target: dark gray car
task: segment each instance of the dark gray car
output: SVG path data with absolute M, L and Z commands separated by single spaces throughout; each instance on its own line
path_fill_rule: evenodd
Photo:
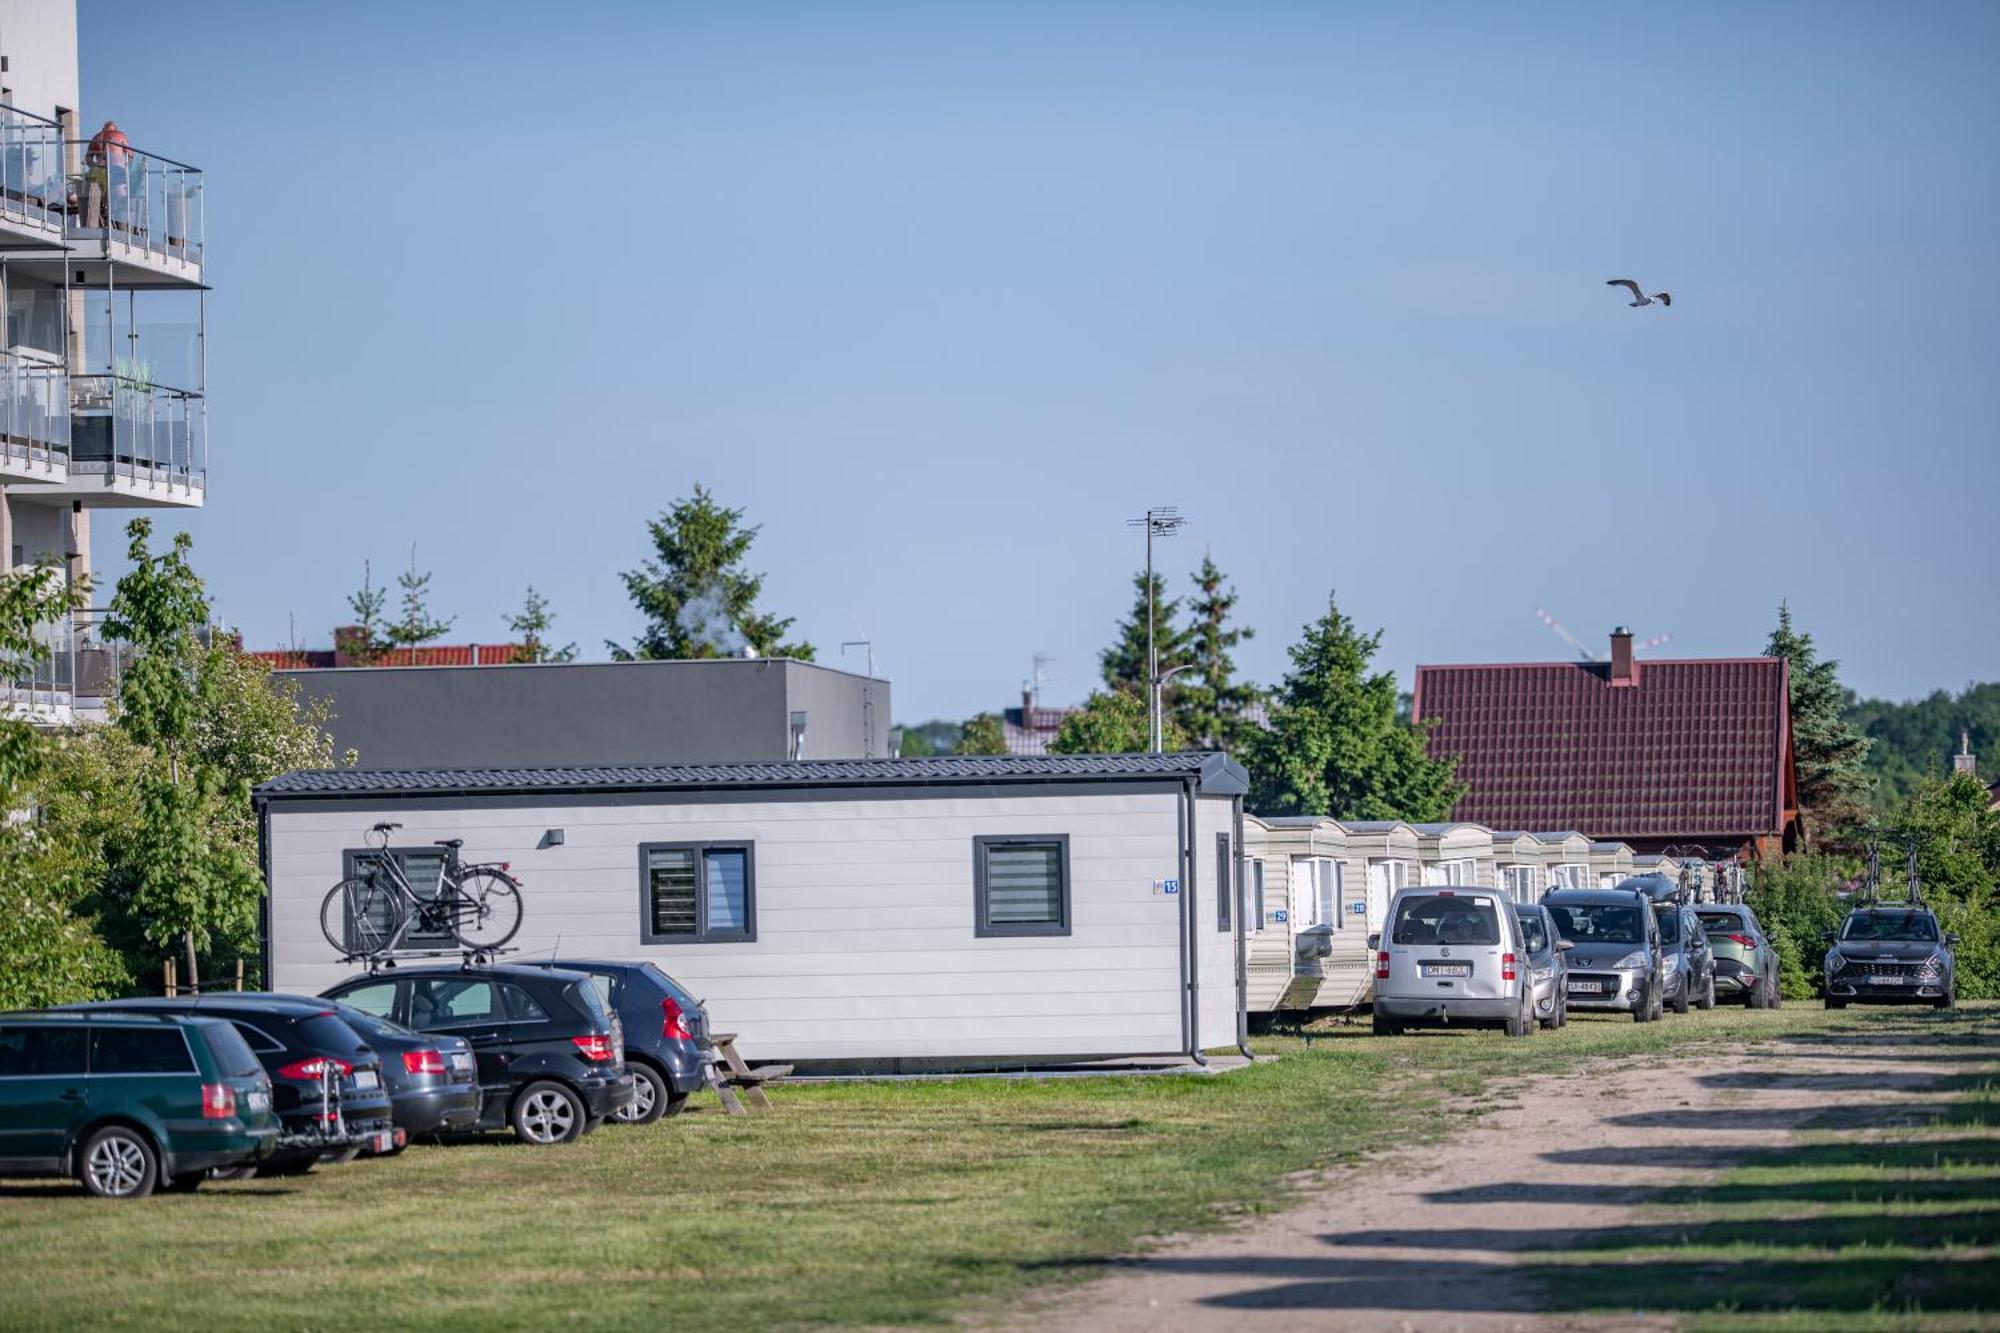
M 680 1113 L 691 1094 L 704 1086 L 708 1055 L 708 1015 L 698 999 L 654 964 L 568 958 L 523 964 L 578 972 L 590 977 L 606 1007 L 618 1017 L 623 1027 L 626 1058 L 634 1076 L 634 1098 L 629 1106 L 613 1115 L 618 1124 L 645 1124 Z
M 1568 958 L 1566 1000 L 1570 1009 L 1628 1012 L 1639 1022 L 1655 1021 L 1663 1015 L 1665 972 L 1657 924 L 1650 899 L 1640 892 L 1620 889 L 1555 889 L 1542 898 L 1560 936 L 1576 946 Z
M 1715 979 L 1715 955 L 1693 908 L 1677 902 L 1656 904 L 1655 912 L 1659 928 L 1666 982 L 1665 999 L 1677 1014 L 1686 1014 L 1691 1006 L 1706 1010 L 1714 1008 L 1716 1002 Z
M 1876 904 L 1850 912 L 1839 933 L 1827 935 L 1831 946 L 1825 957 L 1825 1007 L 1837 1010 L 1852 1002 L 1925 1003 L 1941 1009 L 1955 1004 L 1955 958 L 1950 946 L 1957 943 L 1957 935 L 1943 933 L 1932 911 L 1920 904 Z

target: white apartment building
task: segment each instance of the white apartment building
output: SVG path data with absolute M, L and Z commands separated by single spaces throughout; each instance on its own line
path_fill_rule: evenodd
M 5 310 L 5 340 L 0 342 L 0 558 L 11 569 L 53 559 L 76 581 L 90 578 L 93 515 L 99 510 L 200 507 L 207 482 L 203 175 L 197 168 L 144 149 L 143 127 L 118 125 L 125 138 L 93 142 L 116 107 L 81 107 L 75 0 L 0 0 L 0 304 Z M 97 711 L 115 679 L 114 651 L 97 640 L 90 611 L 48 628 L 44 654 L 21 678 L 0 682 L 1 702 L 19 715 L 57 724 Z M 102 606 L 110 590 L 96 587 L 91 604 Z

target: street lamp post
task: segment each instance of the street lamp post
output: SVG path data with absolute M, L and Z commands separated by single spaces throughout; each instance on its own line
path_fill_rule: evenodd
M 1178 506 L 1156 506 L 1148 509 L 1142 518 L 1127 520 L 1127 526 L 1144 526 L 1146 533 L 1145 595 L 1147 608 L 1147 641 L 1145 671 L 1149 694 L 1149 743 L 1152 752 L 1157 753 L 1162 749 L 1161 687 L 1166 680 L 1158 673 L 1155 618 L 1156 603 L 1153 564 L 1153 543 L 1156 535 L 1163 538 L 1173 535 L 1189 521 L 1178 513 Z
M 1152 753 L 1163 753 L 1163 688 L 1172 678 L 1182 672 L 1193 669 L 1193 664 L 1183 664 L 1170 668 L 1166 672 L 1154 674 L 1151 685 L 1149 746 Z

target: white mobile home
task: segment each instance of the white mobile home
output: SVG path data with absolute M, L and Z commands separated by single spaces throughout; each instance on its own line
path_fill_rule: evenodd
M 1385 916 L 1388 902 L 1396 891 L 1406 886 L 1421 884 L 1418 834 L 1413 826 L 1399 821 L 1345 821 L 1350 859 L 1362 869 L 1366 890 L 1365 913 L 1367 919 L 1379 924 Z
M 1518 902 L 1535 902 L 1549 889 L 1559 887 L 1592 887 L 1596 883 L 1590 864 L 1590 840 L 1580 833 L 1506 831 L 1494 833 L 1498 882 Z
M 1612 887 L 1634 874 L 1634 850 L 1628 845 L 1619 841 L 1597 841 L 1590 844 L 1588 856 L 1591 872 L 1595 879 L 1595 887 Z
M 321 901 L 368 847 L 367 831 L 380 820 L 400 823 L 389 853 L 436 876 L 435 839 L 463 838 L 465 860 L 510 862 L 525 899 L 519 953 L 653 961 L 705 999 L 716 1029 L 735 1032 L 753 1057 L 809 1065 L 928 1068 L 1185 1054 L 1241 1041 L 1241 767 L 1216 754 L 807 761 L 654 767 L 296 772 L 257 789 L 266 882 L 265 972 L 274 988 L 312 993 L 354 972 L 321 931 Z
M 1483 826 L 1471 823 L 1441 822 L 1412 825 L 1418 836 L 1418 854 L 1424 884 L 1498 888 L 1495 855 L 1495 834 Z
M 1253 902 L 1257 900 L 1256 885 L 1263 885 L 1261 925 L 1253 909 L 1247 949 L 1246 1002 L 1252 1012 L 1356 1004 L 1356 984 L 1367 982 L 1365 869 L 1351 863 L 1344 826 L 1325 817 L 1245 817 L 1245 846 Z

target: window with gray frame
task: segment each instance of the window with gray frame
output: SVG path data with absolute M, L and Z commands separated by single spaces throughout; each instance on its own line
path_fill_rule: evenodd
M 974 838 L 975 932 L 976 937 L 1059 936 L 1071 934 L 1071 891 L 1067 834 L 1043 836 L 983 836 Z
M 747 942 L 756 940 L 753 844 L 746 842 L 644 843 L 639 851 L 642 898 L 642 941 L 649 944 Z
M 445 850 L 434 846 L 380 849 L 372 848 L 348 849 L 343 853 L 344 875 L 349 878 L 383 876 L 382 862 L 385 857 L 393 859 L 419 900 L 432 900 L 438 891 L 445 862 Z M 428 927 L 412 914 L 411 924 L 399 947 L 423 948 L 428 947 L 457 948 L 456 940 L 444 922 Z M 368 907 L 376 940 L 386 937 L 392 930 L 392 915 L 398 905 L 384 876 L 382 893 L 374 896 Z M 360 950 L 351 919 L 348 923 L 350 948 Z
M 1235 881 L 1230 835 L 1223 833 L 1217 835 L 1216 852 L 1216 892 L 1218 907 L 1217 929 L 1225 933 L 1231 929 L 1232 900 L 1234 896 Z
M 1266 922 L 1265 871 L 1265 863 L 1261 858 L 1251 861 L 1251 872 L 1255 906 L 1252 921 L 1248 924 L 1252 930 L 1260 930 Z

